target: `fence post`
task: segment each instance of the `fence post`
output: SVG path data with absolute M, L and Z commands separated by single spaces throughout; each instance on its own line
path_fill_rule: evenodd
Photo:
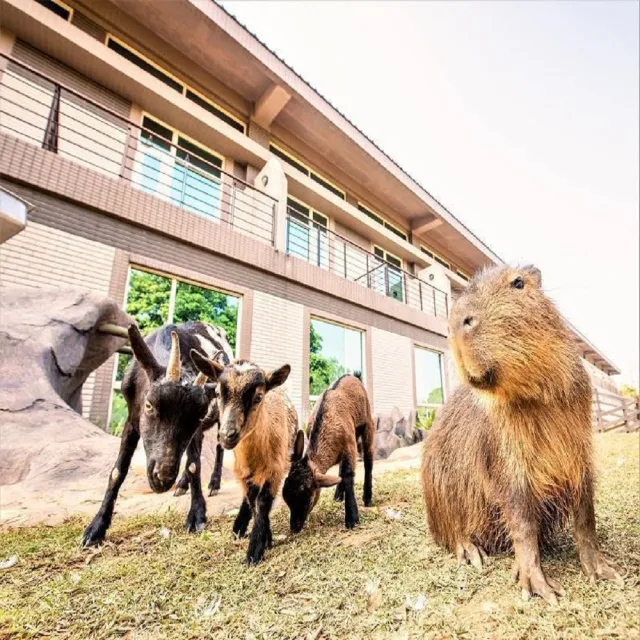
M 620 398 L 621 406 L 622 410 L 623 424 L 625 428 L 625 431 L 629 431 L 629 422 L 627 410 L 627 399 L 623 396 L 619 396 Z
M 596 386 L 593 390 L 595 395 L 596 409 L 596 431 L 602 431 L 603 427 L 602 423 L 601 406 L 600 402 L 599 393 Z

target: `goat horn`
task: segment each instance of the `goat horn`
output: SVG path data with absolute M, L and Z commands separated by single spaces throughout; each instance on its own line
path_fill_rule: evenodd
M 166 381 L 179 382 L 180 378 L 181 361 L 179 341 L 178 334 L 172 330 L 171 335 L 172 344 L 165 379 Z
M 199 372 L 193 384 L 195 386 L 200 386 L 200 387 L 204 386 L 208 378 L 207 377 L 204 373 L 200 372 Z
M 218 358 L 224 352 L 221 350 L 219 350 L 212 356 L 211 361 L 216 362 L 217 362 Z

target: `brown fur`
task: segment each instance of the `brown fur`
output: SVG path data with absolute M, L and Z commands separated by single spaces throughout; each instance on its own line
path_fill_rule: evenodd
M 355 376 L 345 375 L 320 396 L 309 419 L 309 433 L 310 443 L 307 455 L 304 455 L 304 439 L 302 433 L 298 436 L 292 460 L 291 469 L 283 490 L 283 496 L 291 511 L 291 530 L 299 532 L 318 499 L 322 488 L 337 485 L 336 500 L 345 500 L 345 525 L 351 529 L 358 521 L 358 512 L 353 489 L 353 482 L 357 459 L 357 440 L 361 438 L 365 468 L 365 480 L 363 498 L 366 507 L 371 505 L 371 477 L 374 451 L 373 446 L 375 427 L 367 394 L 362 382 Z M 340 477 L 325 476 L 326 470 L 340 462 Z
M 559 590 L 549 586 L 540 569 L 538 547 L 552 542 L 553 534 L 571 515 L 576 517 L 576 538 L 584 568 L 589 558 L 600 568 L 587 573 L 608 576 L 597 550 L 592 494 L 593 480 L 591 407 L 591 385 L 576 349 L 574 338 L 551 301 L 542 293 L 540 272 L 531 266 L 519 270 L 505 267 L 489 269 L 477 275 L 453 308 L 450 321 L 450 343 L 461 384 L 440 411 L 424 445 L 421 476 L 429 527 L 436 542 L 478 564 L 485 551 L 502 551 L 514 546 L 522 588 L 541 594 L 551 602 Z

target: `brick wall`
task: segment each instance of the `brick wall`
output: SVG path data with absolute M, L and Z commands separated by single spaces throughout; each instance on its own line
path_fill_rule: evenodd
M 108 295 L 115 252 L 113 247 L 87 239 L 37 223 L 29 222 L 26 229 L 9 240 L 0 247 L 0 298 L 7 287 L 18 285 L 30 287 L 63 286 L 71 286 L 90 290 L 103 295 Z M 88 379 L 82 389 L 83 415 L 89 416 L 95 381 L 95 372 Z
M 258 291 L 254 293 L 251 350 L 251 359 L 264 368 L 276 368 L 287 363 L 293 367 L 285 386 L 300 416 L 302 415 L 303 378 L 302 369 L 304 343 L 304 309 L 303 305 L 269 294 Z
M 373 358 L 372 366 L 373 380 L 374 414 L 390 411 L 395 405 L 406 415 L 413 409 L 414 401 L 414 378 L 412 362 L 412 355 L 413 344 L 412 340 L 404 336 L 373 327 L 371 331 L 372 350 Z

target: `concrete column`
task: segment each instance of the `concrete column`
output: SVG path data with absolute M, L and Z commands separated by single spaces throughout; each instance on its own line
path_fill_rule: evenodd
M 288 184 L 281 161 L 275 157 L 271 157 L 255 178 L 253 182 L 254 186 L 260 191 L 272 197 L 270 198 L 264 198 L 264 202 L 272 206 L 274 212 L 272 237 L 273 245 L 277 250 L 286 252 L 286 225 Z

